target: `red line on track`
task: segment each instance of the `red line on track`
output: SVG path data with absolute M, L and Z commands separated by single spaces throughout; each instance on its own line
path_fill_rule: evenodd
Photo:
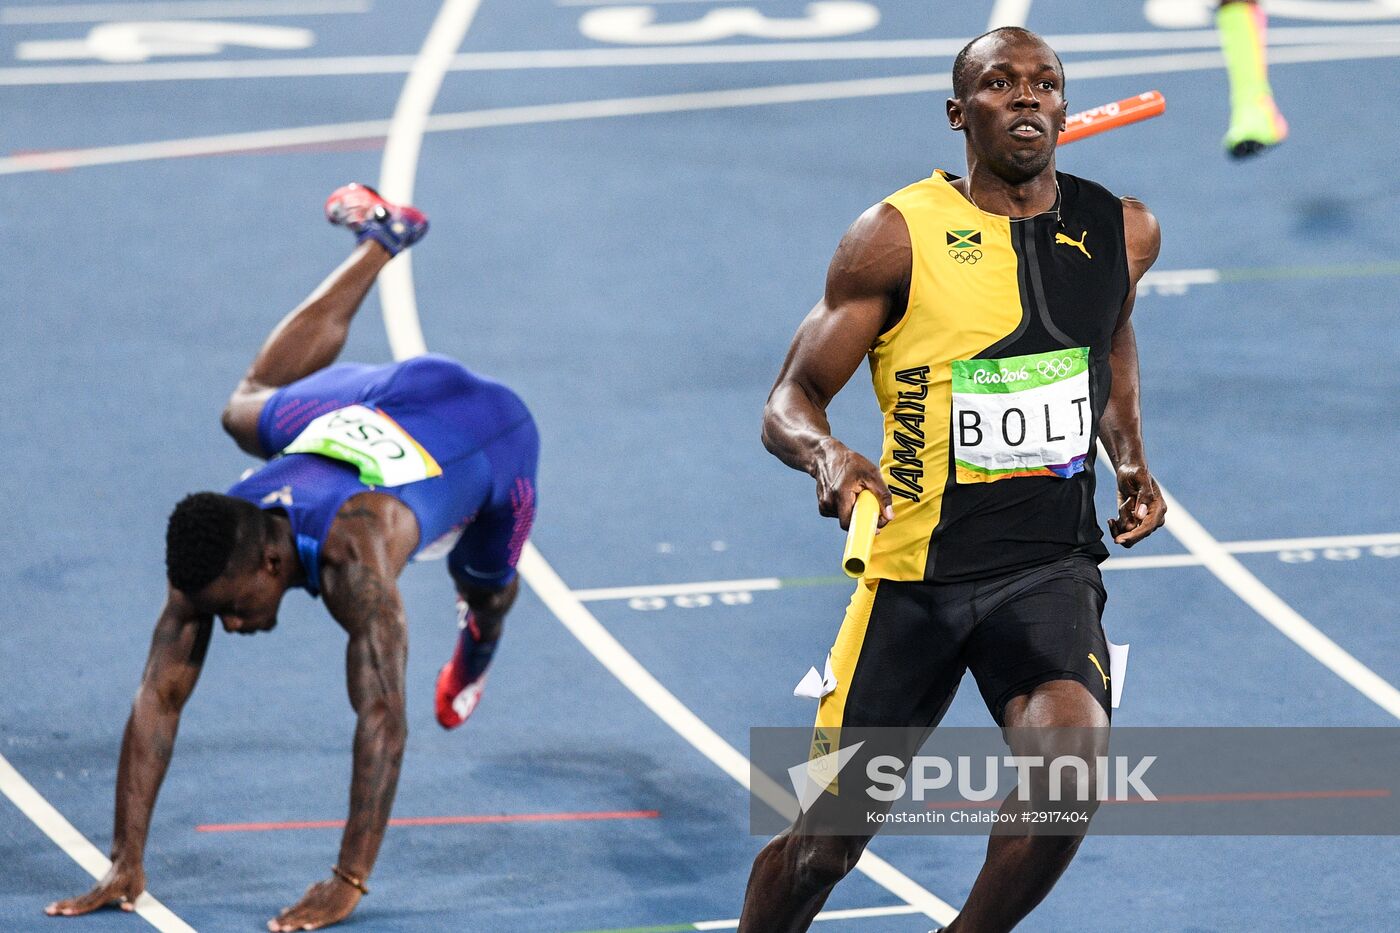
M 607 811 L 473 815 L 393 818 L 389 822 L 389 826 L 420 826 L 465 825 L 510 823 L 596 821 L 642 819 L 655 819 L 661 815 L 657 810 L 635 810 L 631 811 Z M 258 822 L 196 825 L 197 832 L 247 832 L 344 828 L 345 820 L 325 820 L 318 821 Z
M 1135 799 L 1123 800 L 1107 800 L 1103 803 L 1195 803 L 1246 802 L 1333 799 L 1356 799 L 1387 798 L 1392 795 L 1389 789 L 1353 789 L 1346 790 L 1289 791 L 1162 795 L 1155 801 Z

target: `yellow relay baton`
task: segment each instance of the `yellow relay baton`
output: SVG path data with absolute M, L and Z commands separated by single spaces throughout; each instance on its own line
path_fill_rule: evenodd
M 867 489 L 858 494 L 849 524 L 847 541 L 842 561 L 842 566 L 845 573 L 852 578 L 859 578 L 865 573 L 870 561 L 879 516 L 879 503 L 874 493 Z

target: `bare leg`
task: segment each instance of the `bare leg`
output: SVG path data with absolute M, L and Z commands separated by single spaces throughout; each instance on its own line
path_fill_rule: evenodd
M 456 577 L 459 599 L 459 632 L 452 658 L 440 669 L 435 688 L 435 704 L 438 723 L 447 729 L 457 729 L 471 716 L 480 700 L 486 679 L 486 675 L 503 631 L 504 618 L 518 595 L 519 581 L 518 577 L 502 588 L 483 588 Z
M 245 451 L 261 457 L 266 453 L 258 448 L 257 424 L 263 405 L 275 390 L 328 366 L 336 359 L 344 345 L 354 316 L 384 266 L 391 258 L 390 253 L 376 242 L 366 241 L 355 248 L 350 257 L 334 271 L 296 308 L 273 329 L 231 397 L 223 415 L 223 426 Z
M 999 933 L 1012 930 L 1049 892 L 1069 864 L 1082 841 L 1082 835 L 1066 836 L 1034 835 L 992 835 L 989 840 L 986 860 L 961 913 L 946 929 L 948 933 Z M 1108 720 L 1101 706 L 1083 686 L 1069 679 L 1047 683 L 1008 703 L 1004 715 L 1007 727 L 1108 727 Z M 1097 748 L 1079 750 L 1090 764 L 1087 787 L 1095 787 L 1094 763 L 1096 755 L 1104 753 Z M 1011 795 L 1000 811 L 1016 811 L 1025 806 Z M 1106 742 L 1106 728 L 1099 728 L 1096 733 Z M 1014 748 L 1015 754 L 1027 754 L 1027 750 Z
M 466 602 L 473 615 L 480 637 L 480 643 L 494 645 L 502 635 L 504 619 L 517 597 L 519 588 L 519 578 L 515 577 L 504 589 L 491 590 L 459 585 L 459 593 Z
M 1230 125 L 1223 142 L 1228 153 L 1235 158 L 1246 158 L 1283 141 L 1288 133 L 1288 124 L 1277 108 L 1268 79 L 1266 29 L 1267 16 L 1254 0 L 1221 0 L 1216 17 L 1218 33 L 1227 65 L 1230 89 L 1231 113 Z
M 748 883 L 738 933 L 800 933 L 807 930 L 834 887 L 855 865 L 871 837 L 841 837 L 808 835 L 802 831 L 803 820 L 799 818 L 798 824 L 769 842 L 755 859 Z

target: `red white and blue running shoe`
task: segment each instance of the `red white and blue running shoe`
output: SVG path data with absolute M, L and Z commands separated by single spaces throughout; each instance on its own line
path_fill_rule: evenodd
M 498 642 L 485 642 L 472 614 L 464 601 L 459 598 L 457 602 L 460 632 L 456 648 L 451 659 L 441 670 L 437 678 L 435 694 L 435 707 L 437 720 L 442 727 L 450 730 L 461 726 L 472 714 L 479 704 L 486 682 L 487 670 Z
M 334 225 L 346 227 L 357 235 L 357 244 L 370 238 L 384 247 L 392 256 L 411 246 L 423 237 L 429 229 L 429 220 L 420 210 L 408 205 L 395 205 L 385 200 L 372 188 L 355 182 L 334 190 L 325 204 L 325 213 L 328 221 Z

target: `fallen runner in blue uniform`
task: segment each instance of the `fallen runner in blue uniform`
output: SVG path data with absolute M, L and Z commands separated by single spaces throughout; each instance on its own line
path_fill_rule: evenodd
M 284 592 L 298 586 L 323 599 L 331 615 L 347 631 L 347 687 L 357 716 L 349 816 L 332 874 L 267 924 L 272 931 L 313 930 L 344 920 L 363 896 L 391 812 L 407 732 L 404 687 L 408 631 L 396 579 L 410 559 L 445 555 L 458 597 L 460 635 L 436 686 L 437 719 L 446 729 L 461 725 L 477 705 L 504 618 L 519 589 L 515 567 L 534 520 L 538 435 L 529 411 L 515 393 L 444 356 L 426 355 L 391 365 L 334 364 L 354 316 L 383 266 L 427 233 L 428 218 L 412 207 L 389 204 L 367 187 L 351 184 L 334 192 L 326 205 L 327 219 L 356 233 L 358 245 L 348 260 L 273 330 L 233 394 L 222 417 L 224 428 L 245 452 L 270 460 L 224 493 L 200 492 L 183 499 L 170 516 L 167 534 L 168 594 L 123 739 L 118 774 L 111 870 L 89 893 L 48 906 L 49 915 L 74 916 L 116 903 L 129 911 L 145 886 L 143 856 L 152 810 L 172 752 L 181 710 L 197 682 L 217 615 L 226 631 L 247 634 L 272 630 Z

